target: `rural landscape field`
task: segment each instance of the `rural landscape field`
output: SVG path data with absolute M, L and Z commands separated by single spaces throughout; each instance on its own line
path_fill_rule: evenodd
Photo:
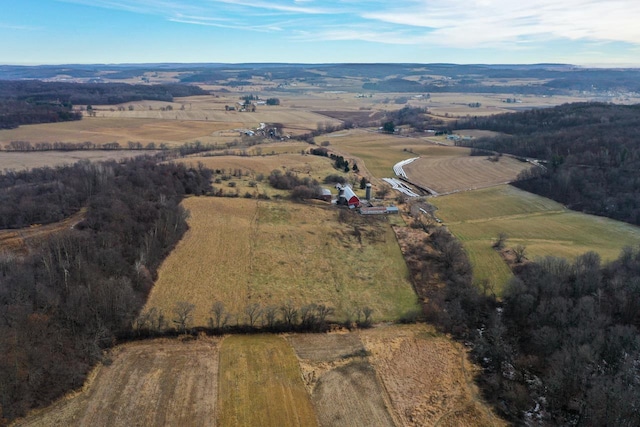
M 121 345 L 109 353 L 110 365 L 101 365 L 93 372 L 84 388 L 17 423 L 22 426 L 69 425 L 202 425 L 346 426 L 505 425 L 482 401 L 474 382 L 476 368 L 468 362 L 464 347 L 454 343 L 425 325 L 383 326 L 367 331 L 346 333 L 234 336 L 183 341 L 164 339 Z
M 463 243 L 474 266 L 474 276 L 477 281 L 487 280 L 495 286 L 496 291 L 500 293 L 512 275 L 505 262 L 492 245 L 502 232 L 507 236 L 506 244 L 510 249 L 520 245 L 526 247 L 526 258 L 533 259 L 553 256 L 574 259 L 579 255 L 591 251 L 598 253 L 607 262 L 618 257 L 624 247 L 636 245 L 640 240 L 640 229 L 634 226 L 604 218 L 572 211 L 553 201 L 509 186 L 498 186 L 493 188 L 455 194 L 432 199 L 432 203 L 438 208 L 437 214 Z
M 582 314 L 620 305 L 618 318 L 633 318 L 633 303 L 593 281 L 610 279 L 617 268 L 628 274 L 613 283 L 630 283 L 640 236 L 639 225 L 572 210 L 566 204 L 515 187 L 516 181 L 542 179 L 566 165 L 570 150 L 557 149 L 549 160 L 476 146 L 522 137 L 506 125 L 483 122 L 500 113 L 517 114 L 580 101 L 613 100 L 624 106 L 640 99 L 636 94 L 572 90 L 548 92 L 549 77 L 498 78 L 486 69 L 452 76 L 448 67 L 399 66 L 394 72 L 306 65 L 304 71 L 275 66 L 264 69 L 238 66 L 212 72 L 200 69 L 130 73 L 124 79 L 71 83 L 57 74 L 48 81 L 56 91 L 72 85 L 126 83 L 143 91 L 158 85 L 163 89 L 146 100 L 137 93 L 127 98 L 116 85 L 117 103 L 95 90 L 79 94 L 92 101 L 69 106 L 76 119 L 0 128 L 1 201 L 23 211 L 36 211 L 40 199 L 60 210 L 62 221 L 50 222 L 35 215 L 29 226 L 0 229 L 0 301 L 7 320 L 0 330 L 10 348 L 0 359 L 5 391 L 0 397 L 0 425 L 33 426 L 59 425 L 364 426 L 499 426 L 552 418 L 552 411 L 580 412 L 574 406 L 594 396 L 569 397 L 570 404 L 545 406 L 543 385 L 561 383 L 547 378 L 541 357 L 516 352 L 515 327 L 542 319 L 547 312 L 520 296 L 528 275 L 540 263 L 554 271 L 532 274 L 533 278 L 558 273 L 588 295 L 578 302 L 564 300 L 553 307 L 581 307 Z M 50 380 L 66 384 L 51 398 L 25 391 L 19 409 L 8 409 L 21 389 Z M 635 158 L 627 152 L 616 156 L 601 149 L 596 167 L 579 163 L 579 173 Z M 78 353 L 65 381 L 50 373 L 64 363 L 62 347 Z M 339 188 L 348 184 L 361 205 L 340 205 Z M 570 338 L 546 333 L 553 321 L 528 334 L 534 340 Z M 415 193 L 411 196 L 392 190 L 384 179 L 396 178 Z M 385 215 L 365 215 L 358 209 L 369 204 Z M 602 126 L 617 116 L 597 111 Z M 331 191 L 333 201 L 319 200 L 322 189 Z M 50 357 L 45 369 L 30 365 Z M 11 199 L 12 191 L 25 193 L 24 200 Z M 551 355 L 555 348 L 532 345 Z M 528 315 L 507 322 L 519 310 Z M 608 324 L 610 334 L 626 332 Z M 56 100 L 50 108 L 67 108 Z M 76 177 L 76 187 L 63 173 Z

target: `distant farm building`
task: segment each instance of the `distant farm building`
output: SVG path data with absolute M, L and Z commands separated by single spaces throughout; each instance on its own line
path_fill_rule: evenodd
M 361 207 L 359 212 L 363 215 L 373 215 L 394 214 L 399 214 L 399 208 L 395 206 L 375 206 L 373 207 Z
M 330 190 L 326 188 L 322 188 L 321 190 L 320 199 L 325 201 L 330 202 L 332 201 L 332 194 Z
M 355 208 L 359 207 L 361 203 L 359 198 L 357 197 L 352 188 L 348 185 L 343 185 L 337 184 L 336 187 L 339 191 L 338 200 L 338 204 L 342 205 L 346 205 L 351 208 Z

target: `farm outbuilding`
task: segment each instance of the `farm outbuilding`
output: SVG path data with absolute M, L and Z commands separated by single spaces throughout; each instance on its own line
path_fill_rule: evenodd
M 343 185 L 337 184 L 336 187 L 339 192 L 338 200 L 338 204 L 345 205 L 352 207 L 360 207 L 360 200 L 349 185 Z
M 322 188 L 321 191 L 320 199 L 325 201 L 330 202 L 332 201 L 332 194 L 330 190 L 326 188 Z

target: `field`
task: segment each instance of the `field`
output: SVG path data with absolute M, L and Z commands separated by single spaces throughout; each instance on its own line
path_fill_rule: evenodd
M 354 310 L 367 306 L 373 309 L 373 319 L 377 321 L 397 319 L 408 311 L 417 308 L 417 298 L 408 279 L 408 271 L 391 227 L 384 219 L 348 215 L 349 221 L 339 223 L 337 209 L 324 205 L 297 204 L 285 201 L 258 201 L 251 199 L 209 198 L 189 198 L 182 203 L 191 213 L 189 231 L 161 267 L 158 279 L 147 302 L 146 310 L 156 307 L 170 317 L 176 301 L 189 301 L 195 304 L 194 325 L 207 325 L 210 308 L 215 301 L 223 301 L 228 311 L 236 315 L 238 323 L 245 323 L 244 310 L 251 303 L 278 307 L 288 302 L 298 307 L 311 303 L 328 305 L 336 309 L 335 318 L 343 320 L 351 316 Z
M 357 177 L 353 174 L 347 174 L 334 168 L 331 160 L 325 157 L 299 154 L 301 150 L 305 150 L 309 144 L 302 145 L 294 143 L 275 143 L 264 146 L 252 146 L 251 151 L 260 150 L 266 153 L 278 150 L 279 152 L 291 154 L 240 156 L 223 156 L 191 157 L 177 160 L 194 166 L 200 163 L 216 171 L 225 172 L 214 176 L 214 188 L 221 188 L 226 193 L 232 193 L 236 191 L 242 196 L 248 193 L 254 196 L 265 194 L 271 197 L 277 196 L 286 197 L 290 194 L 288 190 L 276 190 L 268 184 L 268 176 L 274 169 L 285 173 L 289 171 L 301 178 L 307 177 L 317 180 L 321 185 L 326 175 L 340 175 L 357 183 Z M 230 180 L 217 182 L 222 175 L 233 175 Z M 324 186 L 331 189 L 336 196 L 337 192 L 329 183 Z M 354 188 L 357 194 L 364 196 L 364 191 Z M 234 182 L 233 187 L 229 187 L 230 182 Z M 242 176 L 238 176 L 237 171 L 241 172 Z
M 468 361 L 465 348 L 436 333 L 428 325 L 380 325 L 371 329 L 351 332 L 340 331 L 326 334 L 238 335 L 219 338 L 200 337 L 195 340 L 159 339 L 116 346 L 107 357 L 110 363 L 97 366 L 82 389 L 17 422 L 16 426 L 80 425 L 146 426 L 157 425 L 229 426 L 408 426 L 505 426 L 483 402 L 473 382 L 476 370 Z
M 116 347 L 110 356 L 114 362 L 109 366 L 99 365 L 92 374 L 82 390 L 61 400 L 42 411 L 38 411 L 15 425 L 20 426 L 42 427 L 55 425 L 64 426 L 125 426 L 182 425 L 215 426 L 217 404 L 218 352 L 219 340 L 210 338 L 187 342 L 164 339 L 126 344 Z
M 28 152 L 2 152 L 0 155 L 0 171 L 14 170 L 15 171 L 44 167 L 50 167 L 61 166 L 67 164 L 71 164 L 81 160 L 98 161 L 115 160 L 119 160 L 147 154 L 154 154 L 156 151 L 102 150 L 82 150 L 80 151 L 50 151 Z
M 586 251 L 595 251 L 606 261 L 616 258 L 624 246 L 636 245 L 640 240 L 640 228 L 621 222 L 568 210 L 554 201 L 522 191 L 510 186 L 500 186 L 434 198 L 429 201 L 438 208 L 436 214 L 463 243 L 472 261 L 476 281 L 487 280 L 494 285 L 498 294 L 512 274 L 501 257 L 491 246 L 499 233 L 504 232 L 508 237 L 506 246 L 512 248 L 518 244 L 526 246 L 526 256 L 529 260 L 550 255 L 572 259 Z
M 398 419 L 398 424 L 404 426 L 498 426 L 506 424 L 492 413 L 483 402 L 473 381 L 477 372 L 475 367 L 469 363 L 466 352 L 463 346 L 435 333 L 429 325 L 408 325 L 376 328 L 360 332 L 361 338 L 370 355 L 370 361 L 388 394 L 390 402 Z
M 532 164 L 521 162 L 513 158 L 506 156 L 499 157 L 499 161 L 491 161 L 485 156 L 459 156 L 441 157 L 430 156 L 420 158 L 403 167 L 410 181 L 422 187 L 429 188 L 442 195 L 459 191 L 464 191 L 504 184 L 514 180 L 521 171 L 530 169 Z
M 273 335 L 242 336 L 238 335 L 225 338 L 220 353 L 219 407 L 218 426 L 272 426 L 276 427 L 295 426 L 313 426 L 317 425 L 315 412 L 305 388 L 294 352 L 283 338 Z
M 314 335 L 295 334 L 288 337 L 298 356 L 305 381 L 317 411 L 321 426 L 363 426 L 395 426 L 394 421 L 390 412 L 387 397 L 379 382 L 375 371 L 369 362 L 364 345 L 357 333 L 338 333 L 334 334 Z
M 329 148 L 349 157 L 353 156 L 364 162 L 367 169 L 375 178 L 394 177 L 393 167 L 396 163 L 413 157 L 424 156 L 444 157 L 469 155 L 470 149 L 435 145 L 431 140 L 409 137 L 401 137 L 380 133 L 376 131 L 363 129 L 354 129 L 356 130 L 343 131 L 321 136 L 316 138 L 316 143 L 320 144 L 323 141 L 329 141 Z

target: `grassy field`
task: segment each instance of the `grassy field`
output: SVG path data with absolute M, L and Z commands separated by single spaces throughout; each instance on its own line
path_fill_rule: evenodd
M 81 392 L 75 393 L 40 411 L 36 411 L 25 419 L 17 422 L 15 426 L 46 427 L 54 425 L 63 426 L 140 426 L 181 425 L 216 426 L 218 374 L 218 340 L 210 338 L 191 342 L 163 339 L 126 344 L 116 347 L 110 356 L 114 362 L 109 366 L 99 365 L 92 374 Z
M 491 188 L 433 198 L 429 201 L 438 208 L 437 215 L 463 243 L 472 261 L 476 280 L 489 280 L 499 292 L 512 275 L 501 257 L 491 246 L 498 234 L 504 232 L 508 237 L 506 247 L 513 247 L 520 244 L 526 246 L 526 257 L 530 259 L 552 255 L 571 259 L 587 251 L 595 251 L 605 260 L 611 260 L 617 257 L 624 246 L 637 245 L 640 240 L 640 228 L 621 222 L 568 210 L 554 201 L 508 186 L 499 186 Z
M 316 414 L 301 377 L 299 367 L 293 350 L 283 338 L 273 335 L 264 335 L 244 336 L 238 335 L 225 338 L 220 352 L 219 401 L 218 426 L 272 426 L 276 427 L 295 426 L 317 426 Z
M 515 180 L 519 173 L 532 167 L 530 163 L 525 163 L 503 155 L 497 162 L 491 161 L 486 156 L 429 156 L 420 158 L 403 167 L 410 181 L 420 186 L 429 188 L 440 194 L 446 194 L 459 191 L 465 191 L 503 184 Z
M 409 310 L 417 308 L 417 298 L 408 279 L 407 268 L 389 223 L 379 218 L 349 215 L 350 221 L 339 223 L 337 210 L 326 205 L 297 204 L 285 201 L 260 201 L 245 199 L 213 198 L 189 198 L 182 203 L 191 211 L 190 230 L 163 264 L 146 306 L 146 310 L 156 307 L 170 317 L 176 301 L 190 301 L 196 305 L 194 319 L 196 325 L 206 325 L 213 301 L 222 301 L 230 312 L 238 315 L 237 322 L 244 323 L 243 310 L 251 303 L 279 306 L 289 301 L 297 307 L 311 303 L 328 305 L 336 309 L 335 318 L 341 321 L 351 316 L 354 310 L 367 306 L 373 309 L 373 319 L 377 321 L 397 319 Z

